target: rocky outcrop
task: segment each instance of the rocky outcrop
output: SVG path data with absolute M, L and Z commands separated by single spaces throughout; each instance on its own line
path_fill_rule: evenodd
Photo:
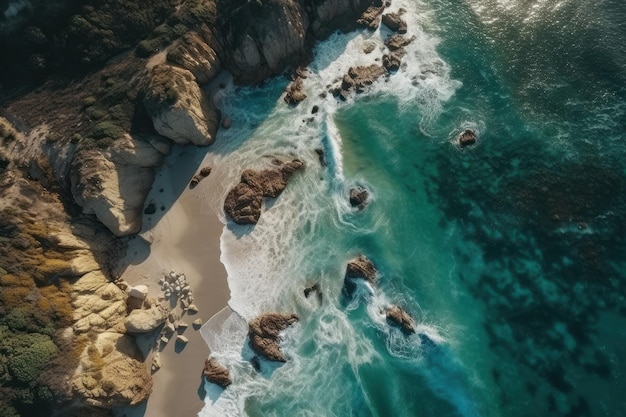
M 88 405 L 105 408 L 122 407 L 136 405 L 146 400 L 152 390 L 152 379 L 142 361 L 142 356 L 133 338 L 129 336 L 113 332 L 106 332 L 98 335 L 96 341 L 92 343 L 86 348 L 81 356 L 80 364 L 75 373 L 70 383 L 73 398 L 82 398 Z
M 271 76 L 281 73 L 288 66 L 295 67 L 310 60 L 310 48 L 314 39 L 323 39 L 337 29 L 350 30 L 355 26 L 357 18 L 372 4 L 372 0 L 326 0 L 311 2 L 300 0 L 278 0 L 270 2 L 251 2 L 239 3 L 224 1 L 217 1 L 218 15 L 226 17 L 214 29 L 217 41 L 223 52 L 222 63 L 233 75 L 236 82 L 243 84 L 257 84 Z
M 303 79 L 298 76 L 287 88 L 286 94 L 284 100 L 287 104 L 296 105 L 307 97 L 303 90 Z
M 383 55 L 383 66 L 387 71 L 392 72 L 398 71 L 400 67 L 402 58 L 405 54 L 401 51 L 396 51 L 389 54 Z
M 214 49 L 206 43 L 202 37 L 196 32 L 188 32 L 167 51 L 167 60 L 189 71 L 194 75 L 195 79 L 198 84 L 205 84 L 211 81 L 217 74 L 221 68 L 221 64 L 218 56 Z
M 340 86 L 332 89 L 331 92 L 334 96 L 345 100 L 347 96 L 350 92 L 362 93 L 366 87 L 370 85 L 387 72 L 382 66 L 375 64 L 367 66 L 350 67 L 347 73 L 343 78 Z
M 396 305 L 392 305 L 387 308 L 386 313 L 386 317 L 389 322 L 394 325 L 399 327 L 406 335 L 415 333 L 415 325 L 414 321 L 405 310 L 401 307 Z
M 169 144 L 158 138 L 139 138 L 126 135 L 116 141 L 112 147 L 104 151 L 97 149 L 81 149 L 75 155 L 72 161 L 70 173 L 71 192 L 76 203 L 82 207 L 84 213 L 93 215 L 118 237 L 136 233 L 141 229 L 143 205 L 154 180 L 154 168 L 161 165 L 165 154 L 169 153 Z
M 317 294 L 317 298 L 320 303 L 322 302 L 323 298 L 323 293 L 319 282 L 318 282 L 306 287 L 304 290 L 304 294 L 307 299 L 311 294 L 315 292 Z
M 124 324 L 127 332 L 133 334 L 139 334 L 152 332 L 164 324 L 168 316 L 168 311 L 163 308 L 160 305 L 156 304 L 147 309 L 138 309 L 132 310 L 126 318 Z
M 380 24 L 381 20 L 381 16 L 386 6 L 386 5 L 379 1 L 375 1 L 373 5 L 369 6 L 357 20 L 357 24 L 365 27 L 372 31 L 377 29 Z
M 279 196 L 286 187 L 289 179 L 294 173 L 304 167 L 304 163 L 297 159 L 287 162 L 283 162 L 275 158 L 273 168 L 267 169 L 260 171 L 246 170 L 242 173 L 240 183 L 235 186 L 228 194 L 224 203 L 224 210 L 233 221 L 238 224 L 256 224 L 260 218 L 263 199 L 263 197 L 275 198 Z
M 203 374 L 206 379 L 210 382 L 215 384 L 223 388 L 228 387 L 232 382 L 230 375 L 229 370 L 218 362 L 213 358 L 207 358 L 204 365 Z
M 475 144 L 477 137 L 475 131 L 474 131 L 470 129 L 465 129 L 460 135 L 458 140 L 461 147 L 464 147 Z
M 345 279 L 363 279 L 370 283 L 370 284 L 375 285 L 377 280 L 377 271 L 373 262 L 363 255 L 359 256 L 359 257 L 349 261 L 346 268 Z
M 273 361 L 284 362 L 287 360 L 280 348 L 280 333 L 288 327 L 295 323 L 299 320 L 298 316 L 294 314 L 268 313 L 256 318 L 249 323 L 249 332 L 248 334 L 251 348 L 258 354 L 266 359 Z
M 412 42 L 415 38 L 415 36 L 408 38 L 404 36 L 398 35 L 393 35 L 388 38 L 384 42 L 387 47 L 390 51 L 395 51 L 400 50 Z
M 144 105 L 152 119 L 156 131 L 160 134 L 179 144 L 192 144 L 200 146 L 209 145 L 214 141 L 216 132 L 219 125 L 219 116 L 213 105 L 208 99 L 197 83 L 195 77 L 189 70 L 175 67 L 165 64 L 154 65 L 148 74 L 145 89 Z
M 368 191 L 364 188 L 359 186 L 350 189 L 349 201 L 352 207 L 359 207 L 357 208 L 362 209 L 367 205 L 368 201 L 369 195 Z
M 403 34 L 407 32 L 407 25 L 405 21 L 401 18 L 400 14 L 396 13 L 387 13 L 382 16 L 382 23 L 386 26 L 393 31 L 398 33 Z

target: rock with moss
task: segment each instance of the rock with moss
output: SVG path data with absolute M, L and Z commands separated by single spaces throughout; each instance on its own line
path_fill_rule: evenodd
M 144 105 L 153 122 L 155 130 L 160 134 L 179 144 L 192 144 L 200 146 L 210 145 L 214 140 L 219 124 L 219 116 L 213 105 L 197 83 L 194 76 L 189 70 L 178 68 L 165 64 L 159 64 L 150 70 L 145 91 Z

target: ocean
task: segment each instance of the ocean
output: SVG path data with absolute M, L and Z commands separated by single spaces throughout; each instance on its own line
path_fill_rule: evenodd
M 441 0 L 423 1 L 393 0 L 390 10 L 406 9 L 409 43 L 401 69 L 344 102 L 326 93 L 353 66 L 380 62 L 388 29 L 337 34 L 317 45 L 304 86 L 308 98 L 294 108 L 281 99 L 288 81 L 281 76 L 254 88 L 229 86 L 215 97 L 223 113 L 234 119 L 233 127 L 220 132 L 212 151 L 213 174 L 224 184 L 236 184 L 243 168 L 266 167 L 270 156 L 301 158 L 307 169 L 293 177 L 283 195 L 266 205 L 258 225 L 243 227 L 227 222 L 221 237 L 221 259 L 227 270 L 231 297 L 228 307 L 201 330 L 215 357 L 230 369 L 233 384 L 224 391 L 207 382 L 205 405 L 199 416 L 486 416 L 626 416 L 626 158 L 626 4 L 621 0 Z M 297 313 L 301 321 L 284 332 L 281 345 L 288 359 L 285 364 L 262 361 L 258 372 L 250 361 L 254 355 L 246 342 L 247 321 L 267 311 Z M 360 284 L 350 297 L 343 290 L 346 262 L 362 253 L 373 260 L 380 274 L 377 286 Z M 408 336 L 387 323 L 383 309 L 393 304 L 402 306 L 416 321 L 416 333 Z M 364 186 L 371 194 L 364 211 L 349 206 L 348 193 L 351 187 Z M 475 145 L 460 148 L 457 136 L 467 128 L 479 136 Z M 303 288 L 319 281 L 324 299 L 304 298 Z M 327 166 L 320 165 L 315 149 L 323 149 Z M 376 46 L 371 54 L 362 52 L 369 43 Z M 224 195 L 208 196 L 222 202 Z

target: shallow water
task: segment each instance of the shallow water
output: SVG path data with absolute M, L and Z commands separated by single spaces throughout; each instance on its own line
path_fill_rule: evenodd
M 303 159 L 308 166 L 265 211 L 255 228 L 228 224 L 222 236 L 222 261 L 228 270 L 232 313 L 221 331 L 212 331 L 207 338 L 215 356 L 230 369 L 235 383 L 223 392 L 210 386 L 202 416 L 234 415 L 263 416 L 612 416 L 626 414 L 626 382 L 624 230 L 626 212 L 623 131 L 626 97 L 625 6 L 618 2 L 490 0 L 458 1 L 393 1 L 392 10 L 404 6 L 413 42 L 407 49 L 406 66 L 347 103 L 317 95 L 353 65 L 370 63 L 381 52 L 361 53 L 366 41 L 381 45 L 387 30 L 336 35 L 318 46 L 305 86 L 309 99 L 292 109 L 280 99 L 287 82 L 279 78 L 258 89 L 231 89 L 224 93 L 219 106 L 237 122 L 217 139 L 213 174 L 234 185 L 242 168 L 267 166 L 269 154 Z M 289 361 L 279 365 L 263 361 L 258 373 L 249 362 L 253 355 L 246 342 L 246 320 L 271 310 L 298 313 L 300 322 L 285 332 L 282 345 Z M 363 252 L 375 262 L 381 276 L 375 288 L 360 285 L 354 297 L 348 297 L 342 290 L 346 261 Z M 390 304 L 401 304 L 417 321 L 417 333 L 408 337 L 387 324 L 382 310 Z M 348 206 L 348 189 L 362 184 L 372 193 L 369 205 L 362 212 Z M 468 127 L 479 135 L 477 145 L 462 149 L 455 144 L 457 134 Z M 321 303 L 303 296 L 304 286 L 319 281 L 325 295 Z M 321 167 L 313 150 L 323 148 L 329 166 Z

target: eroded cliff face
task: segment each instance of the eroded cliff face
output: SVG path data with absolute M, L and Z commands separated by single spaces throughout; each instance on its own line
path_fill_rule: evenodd
M 214 29 L 215 37 L 223 52 L 222 59 L 225 68 L 231 72 L 236 82 L 244 84 L 257 84 L 271 76 L 281 73 L 288 66 L 297 66 L 309 60 L 311 47 L 315 40 L 324 38 L 337 29 L 348 30 L 355 27 L 357 18 L 372 4 L 372 0 L 327 0 L 323 1 L 301 0 L 268 0 L 260 2 L 222 0 L 217 2 L 218 8 L 218 16 L 228 16 L 228 19 L 219 20 Z

